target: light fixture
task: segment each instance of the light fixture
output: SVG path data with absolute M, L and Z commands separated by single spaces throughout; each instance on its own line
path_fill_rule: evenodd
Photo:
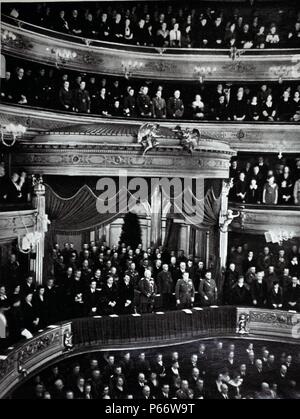
M 14 41 L 15 41 L 17 37 L 13 32 L 9 31 L 6 28 L 1 34 L 1 39 L 3 42 Z
M 210 76 L 217 71 L 217 70 L 216 66 L 195 66 L 194 69 L 194 73 L 198 79 L 201 84 L 204 82 L 205 77 Z
M 51 54 L 55 54 L 56 64 L 57 68 L 59 64 L 65 64 L 66 62 L 76 58 L 77 57 L 77 53 L 76 52 L 69 49 L 63 48 L 51 48 L 47 47 L 46 50 L 51 52 Z
M 229 57 L 230 57 L 232 61 L 236 61 L 241 55 L 245 53 L 245 50 L 241 50 L 234 46 L 230 48 Z
M 280 246 L 285 241 L 287 241 L 294 238 L 295 236 L 295 232 L 281 229 L 273 229 L 275 230 L 270 230 L 265 233 L 265 236 L 266 242 L 278 243 Z
M 11 123 L 5 126 L 0 125 L 1 140 L 2 144 L 6 146 L 7 147 L 13 147 L 18 137 L 22 137 L 26 131 L 26 127 L 20 124 L 16 125 Z M 9 136 L 13 137 L 11 142 L 6 142 L 8 141 L 4 138 L 7 137 L 11 137 Z
M 23 253 L 27 254 L 34 251 L 35 248 L 37 244 L 42 237 L 42 233 L 37 231 L 33 232 L 35 233 L 26 233 L 26 235 L 18 238 L 18 247 L 20 252 Z
M 127 79 L 128 79 L 132 76 L 132 72 L 135 70 L 141 69 L 144 65 L 144 63 L 140 61 L 135 61 L 130 60 L 126 61 L 122 61 L 121 64 L 122 69 L 124 73 L 124 77 Z

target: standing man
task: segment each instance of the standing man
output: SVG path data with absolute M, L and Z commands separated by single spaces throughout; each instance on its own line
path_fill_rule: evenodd
M 205 275 L 204 279 L 200 281 L 199 289 L 200 299 L 201 305 L 206 306 L 213 305 L 217 303 L 217 290 L 216 283 L 214 279 L 212 279 L 212 274 L 209 270 Z
M 157 288 L 155 284 L 154 280 L 151 276 L 151 271 L 147 269 L 144 273 L 144 278 L 143 278 L 139 281 L 139 285 L 138 287 L 141 294 L 140 295 L 140 312 L 143 313 L 150 313 L 153 311 L 154 303 L 154 298 L 157 292 Z
M 176 299 L 177 308 L 181 309 L 186 308 L 191 308 L 194 302 L 195 294 L 195 289 L 192 281 L 189 277 L 189 273 L 188 272 L 184 272 L 182 278 L 177 281 L 175 289 Z
M 162 298 L 162 304 L 163 308 L 170 309 L 171 309 L 172 305 L 172 301 L 173 281 L 172 276 L 169 270 L 168 264 L 163 264 L 163 270 L 158 273 L 157 278 L 157 284 L 158 294 L 161 294 Z

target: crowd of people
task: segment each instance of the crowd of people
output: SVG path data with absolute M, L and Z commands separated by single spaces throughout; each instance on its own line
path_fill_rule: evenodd
M 31 198 L 32 191 L 32 187 L 26 171 L 22 169 L 20 172 L 14 171 L 12 172 L 11 176 L 7 176 L 4 167 L 0 177 L 0 205 L 11 204 L 20 204 L 30 202 Z
M 160 308 L 166 310 L 191 308 L 195 306 L 205 307 L 218 304 L 265 307 L 277 309 L 291 309 L 299 311 L 300 305 L 300 290 L 299 249 L 295 245 L 289 254 L 282 249 L 275 256 L 267 246 L 261 254 L 245 250 L 248 246 L 233 248 L 228 257 L 229 267 L 225 274 L 225 283 L 218 287 L 218 281 L 213 275 L 211 270 L 206 269 L 204 263 L 185 256 L 183 250 L 177 253 L 160 248 L 143 250 L 141 244 L 134 250 L 124 244 L 110 248 L 105 243 L 100 245 L 92 242 L 84 245 L 81 251 L 77 252 L 72 243 L 66 243 L 61 250 L 57 243 L 52 251 L 53 267 L 53 275 L 41 285 L 37 286 L 33 274 L 25 277 L 15 254 L 12 254 L 4 270 L 0 291 L 0 309 L 7 318 L 11 341 L 20 339 L 23 329 L 28 330 L 32 334 L 48 325 L 61 320 L 87 316 L 142 313 L 149 313 Z
M 152 399 L 166 400 L 171 399 L 181 400 L 200 399 L 300 399 L 299 380 L 300 354 L 274 350 L 272 342 L 265 345 L 249 341 L 233 343 L 217 341 L 206 343 L 199 343 L 193 354 L 188 352 L 189 347 L 170 350 L 162 347 L 161 352 L 148 350 L 144 352 L 133 351 L 88 355 L 82 356 L 75 361 L 69 360 L 53 366 L 33 378 L 13 394 L 12 398 L 43 399 Z
M 0 93 L 1 101 L 53 109 L 72 112 L 98 114 L 104 117 L 148 118 L 163 119 L 184 119 L 220 121 L 285 122 L 300 122 L 300 84 L 294 83 L 271 83 L 259 85 L 235 85 L 231 83 L 203 84 L 197 82 L 181 84 L 168 82 L 160 83 L 149 81 L 128 80 L 69 72 L 52 68 L 42 67 L 32 63 L 19 66 L 8 62 L 8 69 L 1 83 Z
M 242 9 L 230 7 L 222 10 L 215 10 L 209 7 L 203 9 L 189 5 L 177 7 L 170 4 L 161 6 L 157 4 L 129 5 L 125 3 L 116 7 L 110 6 L 97 7 L 93 5 L 78 7 L 57 4 L 49 5 L 38 4 L 35 10 L 31 7 L 18 5 L 14 7 L 10 6 L 5 8 L 5 12 L 14 18 L 26 21 L 45 28 L 79 37 L 111 42 L 131 44 L 141 46 L 154 46 L 168 48 L 230 48 L 234 47 L 248 49 L 279 48 L 300 48 L 300 12 L 294 7 L 289 8 L 285 3 L 275 16 L 268 11 L 256 9 L 250 6 L 246 7 L 242 4 Z
M 259 252 L 245 243 L 242 245 L 233 246 L 230 250 L 228 257 L 228 267 L 225 274 L 225 279 L 223 287 L 223 302 L 226 304 L 253 306 L 261 308 L 282 309 L 300 311 L 300 266 L 299 262 L 300 258 L 300 253 L 297 245 L 292 245 L 289 250 L 279 247 L 278 251 L 272 252 L 269 246 L 265 246 L 262 252 Z
M 234 159 L 231 163 L 230 171 L 231 187 L 229 194 L 229 201 L 245 204 L 286 205 L 300 205 L 300 159 L 297 158 L 288 162 L 283 158 L 272 164 L 268 164 L 263 156 L 259 156 L 257 161 L 245 160 L 238 160 Z

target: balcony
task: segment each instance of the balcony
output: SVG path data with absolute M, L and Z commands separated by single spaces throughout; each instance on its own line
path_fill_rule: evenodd
M 236 81 L 260 81 L 299 80 L 300 76 L 300 50 L 290 49 L 246 50 L 234 61 L 230 56 L 230 51 L 225 49 L 165 49 L 149 47 L 143 47 L 96 41 L 59 33 L 11 18 L 2 16 L 1 32 L 7 31 L 14 34 L 13 39 L 2 40 L 2 51 L 12 56 L 81 72 L 110 75 L 119 77 L 126 75 L 131 77 L 157 80 L 216 81 L 221 80 L 225 82 Z
M 99 144 L 108 140 L 115 141 L 115 144 L 119 144 L 122 138 L 124 143 L 132 144 L 136 143 L 136 135 L 138 128 L 146 120 L 140 119 L 109 118 L 95 115 L 68 113 L 61 111 L 54 111 L 9 104 L 0 104 L 0 123 L 4 125 L 9 122 L 26 126 L 27 130 L 24 138 L 28 147 L 33 147 L 37 144 L 36 137 L 46 132 L 52 132 L 52 136 L 66 132 L 71 127 L 77 126 L 77 134 L 80 135 L 78 126 L 85 126 L 85 131 L 95 123 L 100 131 L 100 135 L 93 137 L 89 134 L 88 143 L 92 137 L 94 143 Z M 154 120 L 163 127 L 172 129 L 179 124 L 183 128 L 198 128 L 202 138 L 207 138 L 217 140 L 229 145 L 234 152 L 268 153 L 300 153 L 300 125 L 295 123 L 280 123 L 274 122 L 268 123 L 216 122 L 176 120 Z M 84 138 L 82 134 L 77 140 L 84 142 Z M 49 136 L 48 147 L 52 142 Z
M 242 205 L 230 203 L 228 207 L 235 212 L 240 210 L 240 216 L 234 219 L 230 226 L 230 231 L 239 233 L 252 234 L 264 234 L 269 231 L 276 230 L 284 230 L 288 232 L 292 232 L 294 237 L 300 237 L 300 206 L 286 206 L 256 205 L 248 204 Z
M 37 221 L 37 210 L 33 209 L 13 209 L 9 206 L 2 206 L 0 212 L 0 241 L 5 239 L 14 239 L 36 231 Z

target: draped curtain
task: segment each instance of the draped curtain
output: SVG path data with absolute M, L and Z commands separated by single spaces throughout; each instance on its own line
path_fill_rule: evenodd
M 115 202 L 108 204 L 108 213 L 100 213 L 97 208 L 97 197 L 91 189 L 86 185 L 82 186 L 71 198 L 63 198 L 56 194 L 49 185 L 46 185 L 46 211 L 51 222 L 51 229 L 57 233 L 80 234 L 84 231 L 93 229 L 105 223 L 110 223 L 120 215 L 120 212 L 114 212 Z M 122 194 L 117 194 L 115 198 L 119 208 L 123 208 L 124 203 L 118 198 Z M 122 195 L 123 199 L 127 200 L 127 196 Z

